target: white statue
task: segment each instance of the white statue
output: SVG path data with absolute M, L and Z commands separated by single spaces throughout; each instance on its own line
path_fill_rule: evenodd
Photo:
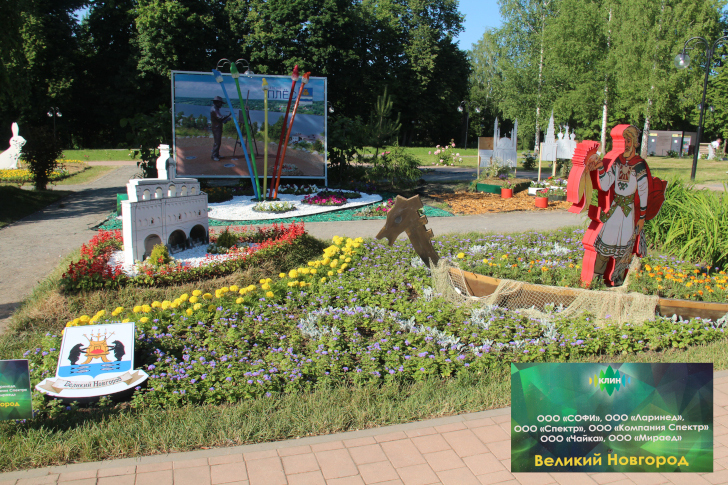
M 554 125 L 553 110 L 552 111 L 547 130 L 544 140 L 541 155 L 541 160 L 546 161 L 555 161 L 557 157 L 557 144 Z M 560 132 L 558 136 L 563 136 Z
M 1 154 L 0 155 L 0 169 L 18 169 L 17 164 L 23 147 L 26 141 L 23 137 L 19 136 L 19 128 L 15 121 L 12 125 L 12 133 L 13 135 L 9 142 L 10 147 Z

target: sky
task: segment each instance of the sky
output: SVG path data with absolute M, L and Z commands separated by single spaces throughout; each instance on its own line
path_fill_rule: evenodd
M 481 39 L 486 29 L 493 27 L 500 27 L 502 21 L 500 15 L 498 2 L 495 0 L 460 0 L 459 5 L 460 12 L 465 15 L 464 30 L 458 37 L 460 48 L 464 50 L 470 50 L 472 45 Z

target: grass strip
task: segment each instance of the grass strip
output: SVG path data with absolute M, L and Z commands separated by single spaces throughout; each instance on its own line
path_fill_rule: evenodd
M 30 420 L 23 423 L 3 422 L 0 426 L 0 470 L 4 472 L 21 469 L 109 459 L 127 458 L 216 447 L 235 446 L 372 428 L 510 406 L 510 368 L 507 362 L 485 375 L 471 375 L 445 380 L 431 379 L 407 385 L 394 385 L 328 388 L 249 400 L 230 405 L 188 406 L 170 409 L 148 408 L 132 411 L 93 409 L 75 409 L 61 417 L 41 422 Z M 713 362 L 715 370 L 728 369 L 728 339 L 717 343 L 678 350 L 624 355 L 618 358 L 604 356 L 569 360 L 569 362 L 633 362 L 656 363 L 683 362 Z
M 4 227 L 25 217 L 32 214 L 65 197 L 72 193 L 68 191 L 52 190 L 39 191 L 22 189 L 17 187 L 0 185 L 0 228 Z
M 64 158 L 69 160 L 94 161 L 125 161 L 130 160 L 130 149 L 65 149 L 63 152 Z
M 100 178 L 104 175 L 118 168 L 118 166 L 89 166 L 84 170 L 59 181 L 52 183 L 55 185 L 79 185 L 92 182 Z

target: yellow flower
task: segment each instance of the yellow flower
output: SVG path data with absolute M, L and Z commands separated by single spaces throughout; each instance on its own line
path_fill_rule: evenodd
M 124 318 L 121 323 L 127 323 L 131 320 L 128 318 Z
M 193 307 L 193 308 L 195 311 L 200 309 L 202 306 L 202 304 L 200 303 L 196 303 Z
M 192 294 L 194 295 L 192 296 L 196 296 L 198 297 L 202 294 L 201 290 L 194 290 Z
M 248 292 L 247 288 L 243 288 L 238 291 L 240 295 L 244 295 Z
M 207 300 L 211 300 L 212 299 L 212 295 L 210 293 L 207 293 L 203 294 L 203 299 Z
M 170 308 L 175 309 L 178 307 L 179 307 L 180 304 L 181 303 L 176 300 L 170 304 Z
M 508 259 L 508 256 L 509 255 L 505 254 L 500 258 L 503 259 Z
M 270 289 L 270 285 L 267 283 L 263 283 L 261 286 L 262 289 L 264 290 L 268 290 Z
M 251 286 L 250 284 L 247 288 L 247 290 L 250 292 L 254 291 L 256 288 L 256 286 L 251 284 Z
M 151 305 L 152 308 L 158 308 L 162 306 L 162 304 L 158 301 L 154 301 Z
M 117 307 L 112 313 L 113 316 L 119 315 L 125 309 L 122 307 Z
M 461 252 L 457 254 L 457 258 L 459 259 L 463 259 L 465 256 L 466 255 L 462 252 Z
M 216 306 L 212 304 L 210 304 L 207 309 L 209 310 L 207 311 L 214 311 L 216 308 Z
M 190 303 L 194 303 L 193 304 L 198 302 L 198 298 L 197 296 L 193 296 L 189 298 Z
M 285 278 L 286 274 L 284 273 L 280 273 L 279 276 L 279 278 Z
M 161 304 L 161 308 L 164 310 L 166 310 L 170 308 L 172 303 L 170 301 L 166 300 L 164 300 Z
M 237 298 L 236 301 L 237 304 L 241 304 L 244 300 L 243 298 Z
M 310 270 L 311 274 L 316 274 L 317 272 L 317 270 L 316 269 L 312 269 Z
M 298 277 L 298 272 L 294 269 L 295 270 L 290 270 L 288 274 L 289 278 L 293 279 Z
M 87 315 L 82 315 L 79 319 L 80 322 L 85 324 L 89 322 L 90 321 L 90 317 Z
M 147 323 L 149 320 L 149 318 L 147 317 L 143 317 L 138 320 L 142 323 Z
M 350 263 L 351 262 L 351 258 L 349 257 L 348 256 L 345 260 L 346 263 Z
M 332 271 L 328 271 L 328 276 L 333 276 L 334 272 Z
M 322 283 L 326 282 L 326 277 L 322 277 L 320 281 Z
M 269 290 L 266 294 L 267 299 L 268 298 L 270 298 L 274 297 L 274 293 L 270 291 Z
M 651 266 L 648 264 L 646 265 L 645 266 L 645 270 L 649 272 L 650 271 L 652 270 Z
M 299 284 L 300 287 L 302 287 L 306 286 L 306 283 L 304 281 L 300 281 Z
M 138 313 L 142 311 L 142 307 L 140 306 L 134 306 L 132 311 L 134 312 L 132 313 Z
M 142 305 L 142 311 L 145 313 L 150 313 L 151 311 L 151 307 L 148 305 Z
M 189 309 L 186 309 L 185 313 L 189 316 L 191 316 L 193 314 L 193 310 L 191 308 L 187 308 Z
M 187 301 L 189 299 L 189 295 L 187 293 L 183 293 L 179 298 L 182 302 Z

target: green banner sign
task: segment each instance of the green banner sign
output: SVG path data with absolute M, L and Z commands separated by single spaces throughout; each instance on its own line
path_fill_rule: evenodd
M 512 427 L 511 432 L 511 472 L 713 472 L 713 364 L 589 364 L 542 363 L 538 364 L 511 364 Z
M 32 418 L 32 405 L 29 370 L 29 360 L 0 360 L 0 420 L 21 419 L 28 419 Z

